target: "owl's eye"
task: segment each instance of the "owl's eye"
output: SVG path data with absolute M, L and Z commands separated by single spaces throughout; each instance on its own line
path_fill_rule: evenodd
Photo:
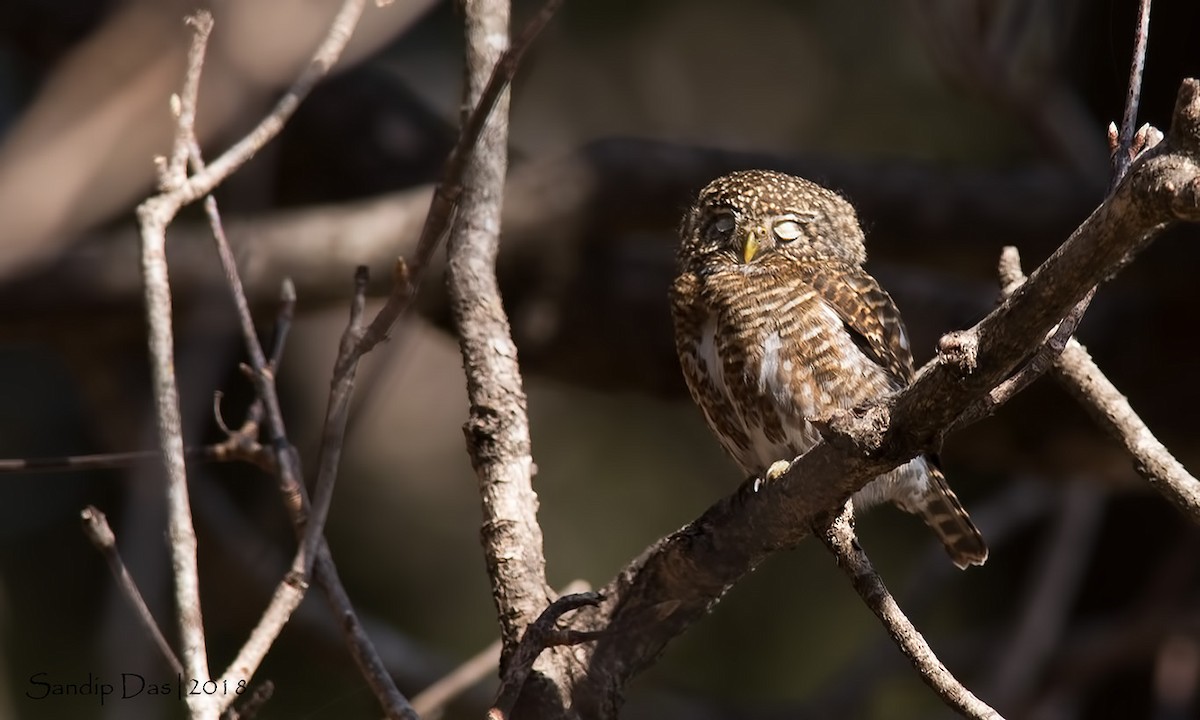
M 800 237 L 803 233 L 801 225 L 801 220 L 795 216 L 788 215 L 781 218 L 774 223 L 772 230 L 778 240 L 785 243 L 793 241 Z
M 701 229 L 702 237 L 708 242 L 721 241 L 727 239 L 736 227 L 736 218 L 731 210 L 719 210 L 707 219 Z

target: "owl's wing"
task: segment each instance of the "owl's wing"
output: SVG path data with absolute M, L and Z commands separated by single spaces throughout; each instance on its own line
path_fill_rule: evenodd
M 806 280 L 835 311 L 841 318 L 850 334 L 863 353 L 883 368 L 901 385 L 907 385 L 915 376 L 910 348 L 905 328 L 898 309 L 889 295 L 879 285 L 877 281 L 860 267 L 838 263 L 819 263 L 805 266 Z

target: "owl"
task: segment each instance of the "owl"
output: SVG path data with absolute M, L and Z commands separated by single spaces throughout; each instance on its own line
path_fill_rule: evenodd
M 704 188 L 682 221 L 679 272 L 670 291 L 676 346 L 689 391 L 722 445 L 747 475 L 772 478 L 821 439 L 815 422 L 906 387 L 915 375 L 905 327 L 893 300 L 862 267 L 866 257 L 863 234 L 852 206 L 839 195 L 805 179 L 771 171 L 749 170 L 721 177 Z M 921 518 L 940 539 L 953 562 L 960 568 L 983 564 L 989 552 L 979 532 L 948 485 L 934 455 L 924 455 L 872 480 L 852 497 L 856 510 L 887 501 Z

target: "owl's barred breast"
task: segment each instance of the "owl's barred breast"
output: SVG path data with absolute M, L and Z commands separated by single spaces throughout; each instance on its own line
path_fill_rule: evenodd
M 813 288 L 796 281 L 784 281 L 768 266 L 744 265 L 698 276 L 695 299 L 704 318 L 687 354 L 695 358 L 695 373 L 685 373 L 694 398 L 718 433 L 724 446 L 747 474 L 759 474 L 777 460 L 788 460 L 809 450 L 821 437 L 811 420 L 825 419 L 832 410 L 847 409 L 895 389 L 895 384 L 881 368 L 864 355 L 845 330 L 843 321 Z M 749 402 L 727 403 L 727 397 L 745 398 Z

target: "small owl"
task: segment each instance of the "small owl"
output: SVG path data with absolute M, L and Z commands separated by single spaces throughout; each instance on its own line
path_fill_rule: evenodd
M 904 324 L 892 299 L 862 267 L 866 257 L 863 234 L 852 206 L 839 195 L 807 180 L 772 171 L 751 170 L 723 176 L 704 188 L 682 223 L 678 275 L 672 286 L 671 300 L 677 350 L 690 393 L 727 452 L 748 475 L 778 475 L 789 462 L 815 445 L 821 437 L 813 422 L 908 386 L 915 373 Z M 934 456 L 925 454 L 873 480 L 853 496 L 856 510 L 887 500 L 920 518 L 937 534 L 956 566 L 982 565 L 989 554 L 983 539 L 947 483 Z

